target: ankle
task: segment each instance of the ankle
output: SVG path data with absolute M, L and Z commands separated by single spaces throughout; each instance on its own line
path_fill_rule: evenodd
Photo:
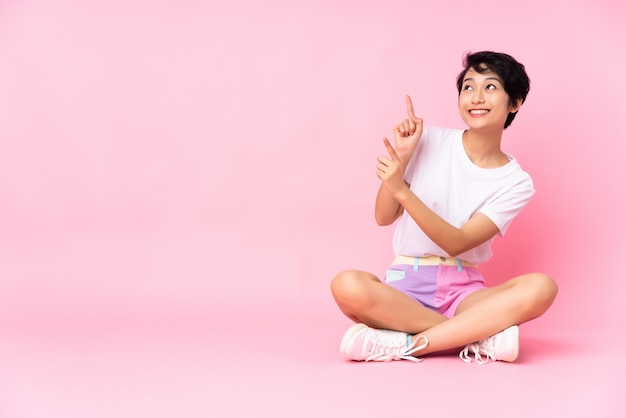
M 413 356 L 417 357 L 418 355 L 422 355 L 427 353 L 429 342 L 428 338 L 422 334 L 418 334 L 410 336 L 411 344 L 409 344 L 417 349 Z

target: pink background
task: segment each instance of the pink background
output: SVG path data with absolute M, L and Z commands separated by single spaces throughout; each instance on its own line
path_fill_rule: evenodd
M 621 267 L 626 249 L 625 214 L 626 62 L 624 55 L 626 6 L 618 0 L 504 2 L 472 4 L 457 0 L 432 2 L 280 1 L 119 1 L 107 2 L 14 0 L 0 4 L 0 417 L 144 416 L 389 416 L 394 411 L 457 413 L 516 405 L 510 416 L 550 416 L 585 411 L 607 417 L 619 416 L 626 365 L 623 355 L 626 281 Z M 547 315 L 521 329 L 527 355 L 514 365 L 467 366 L 454 357 L 436 357 L 419 364 L 368 365 L 345 362 L 336 351 L 347 322 L 334 305 L 328 289 L 330 279 L 341 269 L 358 268 L 381 273 L 391 259 L 391 229 L 374 226 L 373 199 L 379 183 L 374 173 L 375 158 L 384 151 L 381 140 L 404 114 L 404 94 L 410 94 L 424 123 L 463 128 L 457 112 L 455 82 L 463 52 L 487 49 L 508 52 L 525 64 L 533 82 L 529 98 L 505 136 L 504 147 L 532 174 L 539 192 L 495 249 L 495 258 L 482 269 L 493 284 L 526 271 L 547 271 L 560 283 L 560 295 Z M 450 404 L 451 392 L 461 399 Z

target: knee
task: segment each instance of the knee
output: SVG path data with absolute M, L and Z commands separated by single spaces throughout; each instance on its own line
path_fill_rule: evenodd
M 538 299 L 548 302 L 550 305 L 554 300 L 558 293 L 558 286 L 552 277 L 541 273 L 536 273 L 534 277 L 536 289 Z
M 366 292 L 365 289 L 365 281 L 362 272 L 354 270 L 348 270 L 340 273 L 331 281 L 331 292 L 338 303 L 345 304 L 349 304 L 358 300 L 362 300 Z
M 527 290 L 529 305 L 538 310 L 542 313 L 550 307 L 554 301 L 558 293 L 558 286 L 554 280 L 548 275 L 541 273 L 534 273 L 525 278 Z

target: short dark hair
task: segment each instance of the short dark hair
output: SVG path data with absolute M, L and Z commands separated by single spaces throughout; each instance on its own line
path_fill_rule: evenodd
M 520 99 L 523 104 L 528 94 L 530 87 L 530 81 L 524 66 L 508 54 L 489 51 L 483 51 L 474 53 L 468 52 L 464 57 L 463 62 L 464 68 L 457 78 L 457 88 L 460 95 L 465 75 L 470 68 L 481 74 L 489 70 L 497 74 L 502 80 L 504 89 L 509 97 L 509 105 L 514 106 Z M 510 112 L 504 126 L 505 129 L 509 126 L 515 117 L 517 112 Z

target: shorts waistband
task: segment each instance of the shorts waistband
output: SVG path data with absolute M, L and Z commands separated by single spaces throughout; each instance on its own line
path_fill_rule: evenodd
M 467 262 L 456 257 L 429 256 L 423 257 L 411 257 L 407 256 L 397 255 L 394 259 L 393 264 L 396 265 L 400 264 L 407 265 L 429 266 L 438 265 L 458 266 L 473 267 L 477 267 L 477 265 Z

